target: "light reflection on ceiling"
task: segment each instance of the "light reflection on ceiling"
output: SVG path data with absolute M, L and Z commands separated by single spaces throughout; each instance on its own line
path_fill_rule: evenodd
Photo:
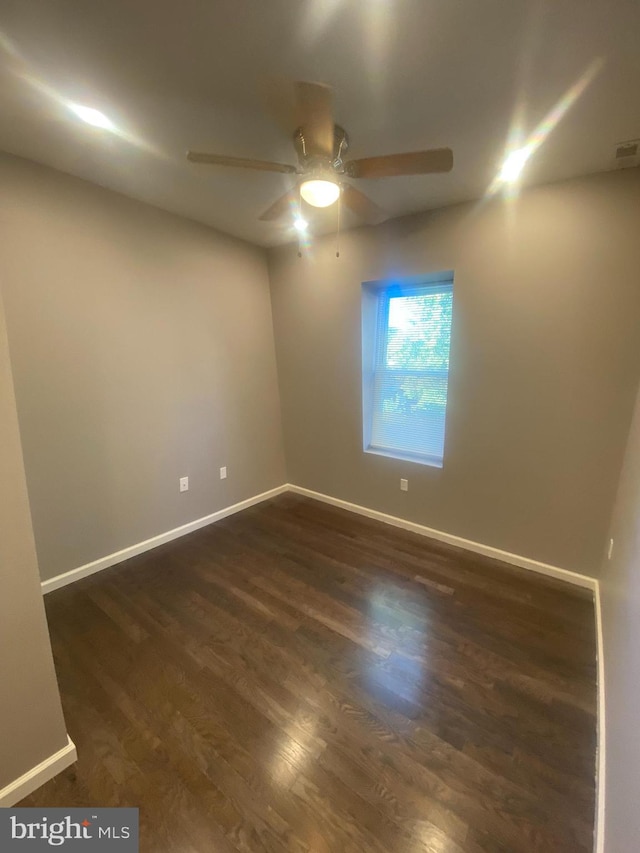
M 561 97 L 529 136 L 523 142 L 524 132 L 519 122 L 512 124 L 502 166 L 486 193 L 490 196 L 503 189 L 509 190 L 520 177 L 524 168 L 531 157 L 543 144 L 576 102 L 580 98 L 604 67 L 604 60 L 600 58 L 591 63 L 584 73 Z

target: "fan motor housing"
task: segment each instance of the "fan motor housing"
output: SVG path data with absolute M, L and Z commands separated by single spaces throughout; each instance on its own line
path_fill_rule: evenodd
M 344 165 L 343 158 L 349 146 L 349 139 L 345 130 L 340 125 L 334 125 L 334 140 L 332 157 L 330 160 L 307 153 L 304 134 L 302 128 L 298 128 L 293 135 L 294 146 L 298 156 L 300 163 L 307 167 L 319 166 L 324 167 L 330 166 L 334 170 L 340 172 L 344 172 Z

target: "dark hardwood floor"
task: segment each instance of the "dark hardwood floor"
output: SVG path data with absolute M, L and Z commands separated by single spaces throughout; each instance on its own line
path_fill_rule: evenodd
M 78 762 L 20 804 L 26 806 L 139 806 L 142 852 L 310 851 L 314 853 L 494 853 L 498 851 L 568 853 L 592 850 L 596 716 L 594 616 L 591 594 L 295 495 L 284 495 L 45 597 L 68 730 L 78 749 Z

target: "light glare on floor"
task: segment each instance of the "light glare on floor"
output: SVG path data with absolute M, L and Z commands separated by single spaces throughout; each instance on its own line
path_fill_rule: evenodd
M 86 123 L 96 127 L 108 130 L 114 130 L 115 127 L 112 121 L 103 113 L 96 109 L 72 103 L 69 106 L 70 110 Z

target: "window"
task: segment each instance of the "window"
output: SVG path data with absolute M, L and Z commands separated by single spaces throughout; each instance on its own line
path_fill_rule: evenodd
M 414 284 L 366 283 L 363 287 L 363 426 L 365 451 L 406 459 L 439 467 L 443 464 L 453 293 L 453 274 L 442 274 Z

